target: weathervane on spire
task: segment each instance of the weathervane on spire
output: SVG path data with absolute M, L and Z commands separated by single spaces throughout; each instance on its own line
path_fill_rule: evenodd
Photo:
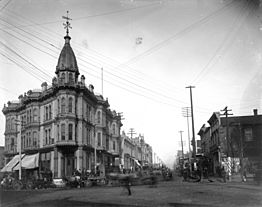
M 66 19 L 66 23 L 63 23 L 64 27 L 66 29 L 66 33 L 68 37 L 69 32 L 69 28 L 72 29 L 71 25 L 70 24 L 69 20 L 73 20 L 72 19 L 68 17 L 68 15 L 69 11 L 67 11 L 67 16 L 62 16 L 63 19 Z

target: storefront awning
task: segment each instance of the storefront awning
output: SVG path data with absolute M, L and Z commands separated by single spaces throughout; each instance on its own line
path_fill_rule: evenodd
M 138 161 L 138 160 L 135 159 L 135 163 L 140 167 L 141 167 L 141 165 Z
M 33 169 L 39 167 L 39 153 L 35 153 L 37 154 L 29 155 L 25 155 L 22 160 L 22 164 L 21 164 L 23 169 Z M 17 164 L 14 168 L 13 170 L 19 170 L 19 164 Z
M 14 167 L 19 163 L 19 155 L 15 155 L 12 159 L 13 160 L 11 160 L 6 164 L 4 168 L 1 169 L 1 172 L 12 172 Z M 22 154 L 21 156 L 21 160 L 23 158 L 25 154 Z

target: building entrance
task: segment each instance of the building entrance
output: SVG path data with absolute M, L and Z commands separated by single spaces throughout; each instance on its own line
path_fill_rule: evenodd
M 67 176 L 65 177 L 72 176 L 75 168 L 75 158 L 73 154 L 65 154 L 63 157 L 62 161 L 61 165 L 62 163 L 62 176 Z

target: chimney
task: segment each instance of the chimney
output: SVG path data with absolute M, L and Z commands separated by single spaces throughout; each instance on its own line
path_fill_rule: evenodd
M 85 76 L 83 74 L 81 77 L 81 81 L 82 85 L 85 85 Z
M 254 116 L 257 116 L 258 114 L 258 110 L 257 109 L 253 109 Z
M 47 84 L 48 83 L 44 82 L 41 84 L 42 90 L 42 92 L 46 90 L 47 90 Z
M 19 103 L 22 103 L 23 95 L 21 95 L 17 98 L 19 99 Z
M 94 87 L 91 83 L 89 86 L 89 91 L 93 93 Z

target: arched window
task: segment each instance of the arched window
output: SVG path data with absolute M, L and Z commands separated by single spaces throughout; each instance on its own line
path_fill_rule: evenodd
M 74 83 L 73 76 L 73 74 L 71 73 L 69 73 L 69 83 Z
M 69 113 L 72 113 L 73 111 L 73 99 L 71 96 L 69 99 L 68 105 L 68 109 Z
M 45 106 L 45 120 L 48 120 L 48 106 Z
M 65 124 L 61 124 L 61 140 L 65 140 Z
M 10 130 L 10 119 L 7 119 L 6 124 L 6 129 L 9 130 Z
M 113 124 L 113 132 L 114 136 L 116 133 L 116 126 L 117 125 Z
M 73 124 L 69 124 L 68 127 L 68 137 L 69 135 L 68 139 L 70 140 L 73 140 Z
M 57 104 L 58 110 L 58 115 L 60 112 L 60 102 L 58 98 L 57 100 Z
M 101 111 L 98 111 L 97 114 L 97 123 L 100 124 L 101 122 Z
M 52 108 L 50 104 L 49 106 L 49 119 L 53 118 L 52 117 Z
M 29 112 L 30 120 L 30 124 L 32 121 L 32 112 L 30 108 Z
M 37 122 L 38 116 L 36 107 L 33 111 L 33 122 Z M 21 119 L 24 120 L 22 122 L 25 120 Z
M 61 100 L 61 113 L 65 113 L 66 103 L 65 104 L 65 99 L 64 96 Z
M 29 145 L 27 146 L 31 146 L 31 132 L 28 133 Z
M 61 78 L 61 83 L 65 83 L 65 73 L 62 73 Z
M 102 146 L 102 136 L 101 132 L 98 132 L 97 135 L 97 146 Z
M 15 130 L 15 119 L 13 117 L 11 120 L 11 130 Z
M 36 147 L 37 145 L 37 132 L 35 130 L 33 133 L 33 146 Z

